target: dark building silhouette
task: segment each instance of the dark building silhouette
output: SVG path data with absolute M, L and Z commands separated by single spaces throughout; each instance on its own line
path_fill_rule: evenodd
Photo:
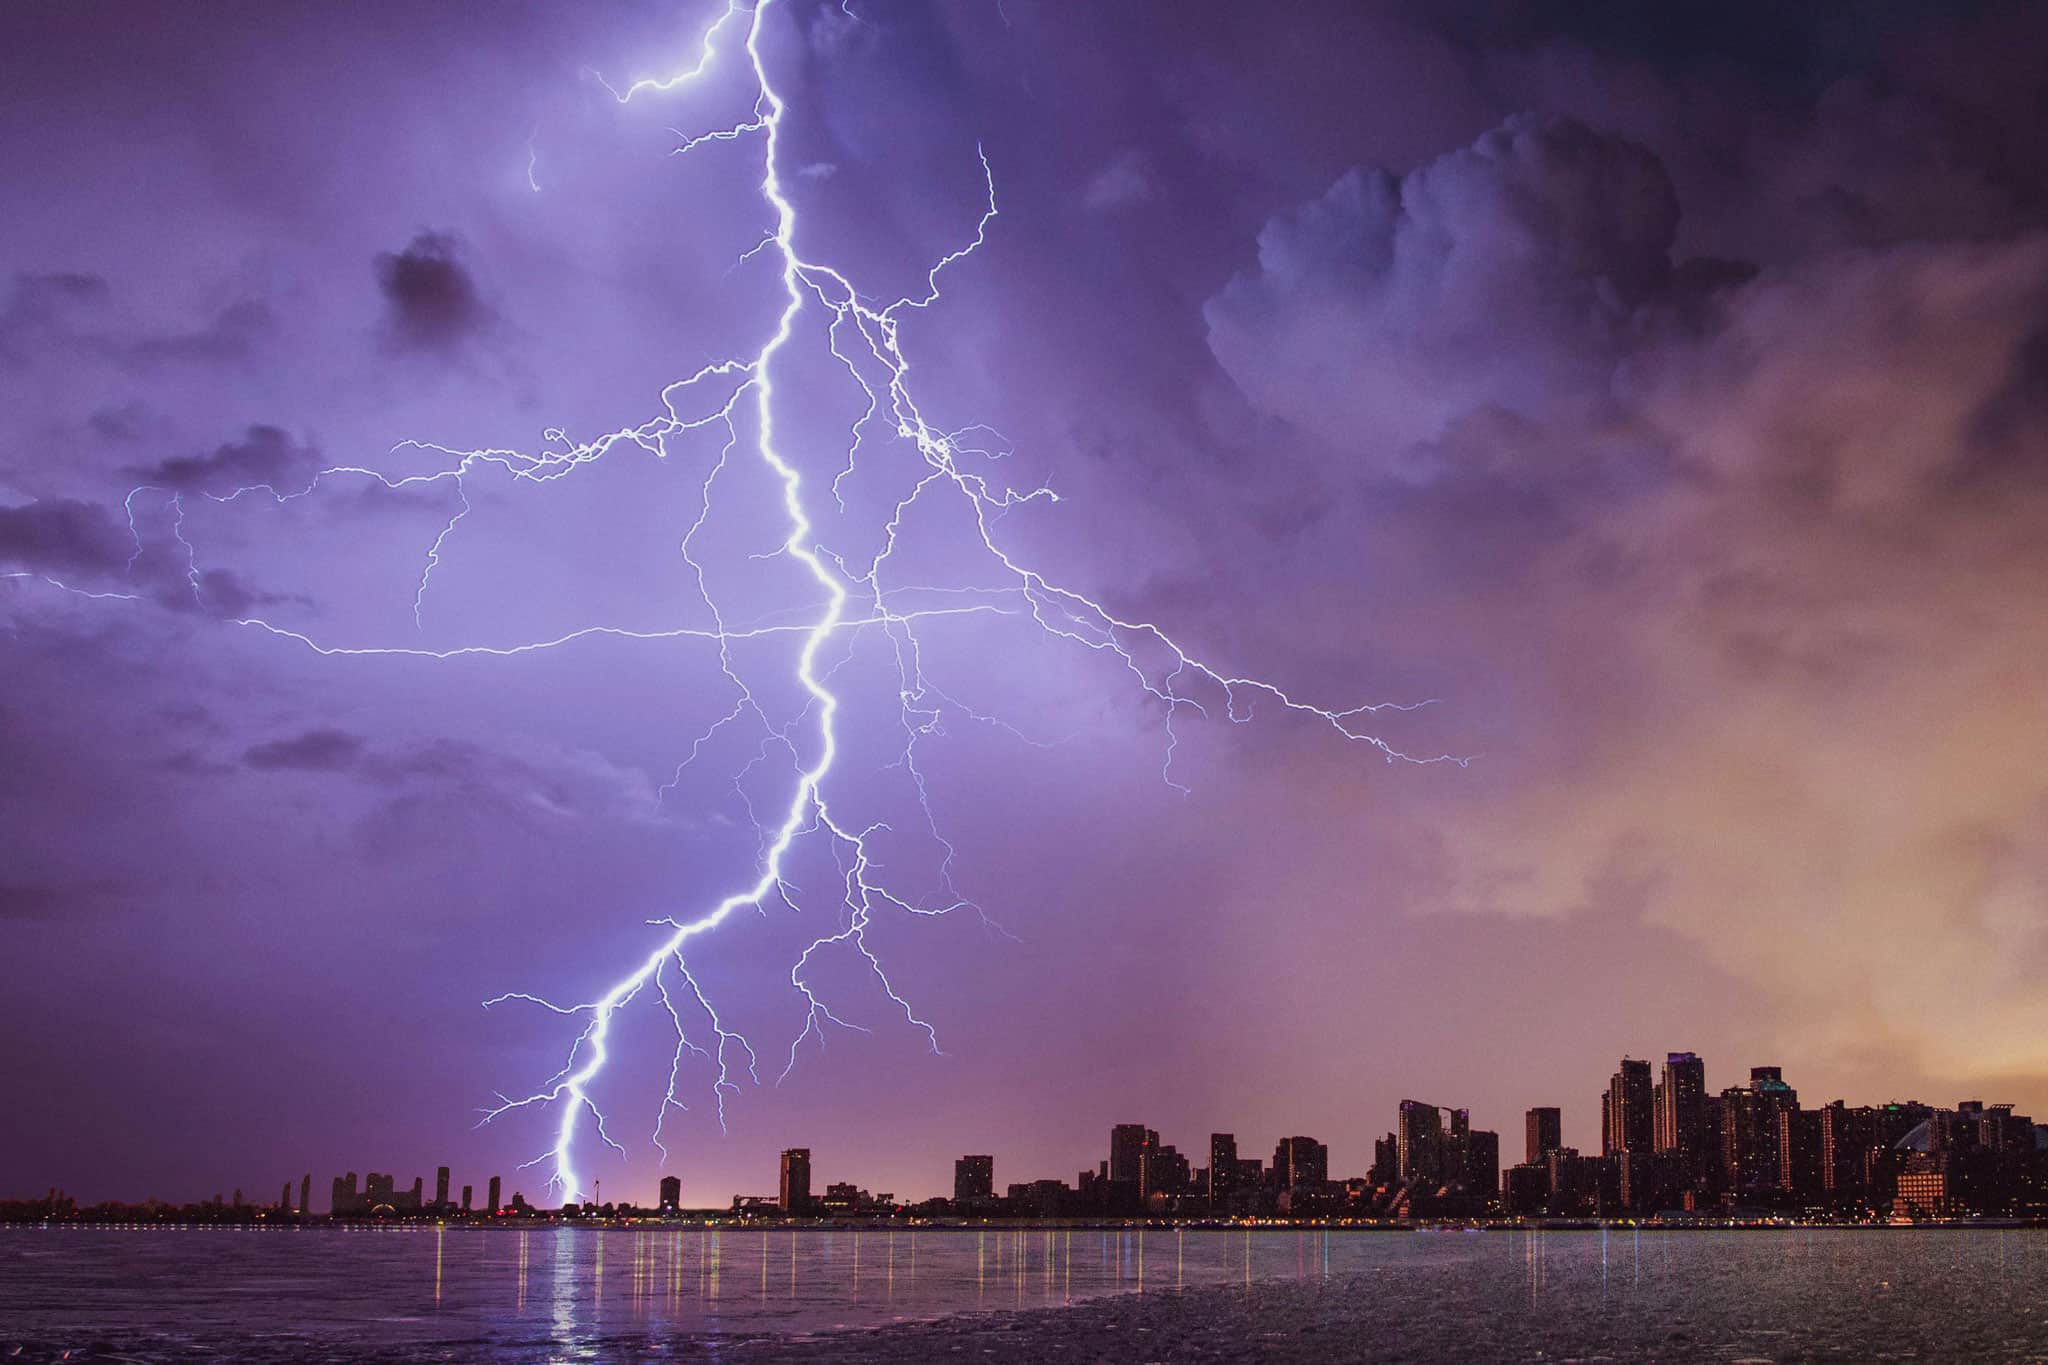
M 1141 1124 L 1119 1124 L 1112 1127 L 1107 1177 L 1111 1182 L 1138 1187 L 1142 1181 L 1142 1164 L 1145 1152 L 1159 1145 L 1159 1134 Z
M 780 1204 L 785 1213 L 799 1213 L 807 1210 L 811 1203 L 811 1154 L 809 1149 L 789 1149 L 782 1152 L 780 1160 Z
M 667 1176 L 660 1179 L 658 1205 L 660 1212 L 672 1214 L 678 1212 L 680 1207 L 681 1182 L 679 1177 Z
M 994 1200 L 994 1183 L 993 1179 L 994 1155 L 963 1155 L 954 1162 L 954 1200 L 963 1204 L 985 1203 Z
M 1490 1201 L 1500 1187 L 1501 1171 L 1498 1133 L 1487 1130 L 1473 1130 L 1468 1133 L 1464 1180 L 1467 1189 L 1475 1195 Z
M 1053 1217 L 1068 1213 L 1073 1207 L 1075 1191 L 1063 1182 L 1055 1179 L 1047 1179 L 1020 1184 L 1011 1184 L 1007 1190 L 1007 1199 L 1013 1210 L 1026 1216 Z
M 495 1216 L 502 1207 L 501 1200 L 501 1177 L 493 1176 L 488 1183 L 488 1205 L 487 1212 Z
M 1158 1143 L 1153 1133 L 1151 1143 L 1141 1155 L 1139 1166 L 1139 1192 L 1142 1198 L 1149 1200 L 1155 1195 L 1169 1197 L 1186 1193 L 1191 1187 L 1191 1164 L 1173 1145 Z
M 1403 1100 L 1399 1108 L 1396 1131 L 1376 1145 L 1375 1169 L 1383 1168 L 1390 1154 L 1396 1169 L 1390 1206 L 1394 1211 L 1416 1215 L 1460 1216 L 1484 1212 L 1501 1194 L 1498 1133 L 1471 1129 L 1468 1109 L 1446 1109 L 1419 1101 Z
M 298 1207 L 298 1212 L 302 1215 L 310 1214 L 310 1195 L 311 1177 L 310 1173 L 305 1173 L 300 1184 Z
M 1863 1200 L 1869 1189 L 1871 1155 L 1882 1145 L 1878 1111 L 1868 1106 L 1852 1108 L 1838 1099 L 1819 1110 L 1820 1134 L 1820 1174 L 1824 1196 L 1831 1202 L 1844 1205 Z
M 1609 1157 L 1626 1150 L 1649 1155 L 1653 1151 L 1654 1113 L 1650 1062 L 1624 1058 L 1613 1077 L 1602 1103 L 1602 1154 Z
M 1402 1100 L 1399 1106 L 1395 1134 L 1397 1146 L 1398 1176 L 1404 1182 L 1419 1178 L 1435 1178 L 1442 1173 L 1443 1124 L 1441 1112 L 1436 1106 L 1413 1100 Z
M 1551 1187 L 1549 1213 L 1567 1216 L 1595 1216 L 1617 1208 L 1620 1202 L 1619 1164 L 1612 1158 L 1583 1156 L 1576 1149 L 1566 1148 L 1550 1154 Z
M 1212 1200 L 1226 1199 L 1237 1188 L 1238 1166 L 1238 1152 L 1235 1136 L 1231 1133 L 1212 1133 L 1206 1192 Z
M 1276 1147 L 1271 1169 L 1273 1183 L 1278 1189 L 1321 1192 L 1328 1182 L 1328 1150 L 1326 1145 L 1306 1136 L 1292 1136 L 1282 1139 Z
M 1779 1193 L 1781 1169 L 1780 1114 L 1787 1109 L 1798 1109 L 1797 1092 L 1784 1082 L 1779 1066 L 1752 1067 L 1749 1087 L 1727 1089 L 1720 1095 L 1723 1182 L 1728 1198 L 1737 1202 L 1771 1201 Z
M 1548 1211 L 1550 1191 L 1550 1172 L 1547 1159 L 1541 1162 L 1532 1161 L 1511 1167 L 1502 1174 L 1501 1198 L 1504 1211 L 1510 1215 L 1525 1217 L 1542 1215 Z
M 1556 1107 L 1538 1107 L 1527 1110 L 1525 1118 L 1525 1162 L 1532 1165 L 1546 1162 L 1549 1153 L 1562 1148 L 1561 1111 Z
M 1374 1162 L 1367 1178 L 1376 1188 L 1392 1187 L 1399 1179 L 1399 1155 L 1398 1140 L 1395 1134 L 1390 1133 L 1374 1142 Z
M 878 1207 L 876 1197 L 852 1182 L 836 1182 L 827 1184 L 823 1197 L 817 1201 L 817 1207 L 824 1212 L 837 1214 L 873 1211 Z
M 464 1184 L 461 1191 L 461 1211 L 466 1214 L 472 1212 L 472 1200 L 473 1186 L 469 1184 Z
M 1823 1155 L 1823 1111 L 1787 1108 L 1779 1110 L 1779 1191 L 1802 1204 L 1818 1203 L 1824 1194 Z
M 1676 1154 L 1623 1149 L 1610 1158 L 1614 1166 L 1616 1199 L 1620 1208 L 1644 1214 L 1682 1207 L 1688 1184 Z
M 356 1189 L 356 1173 L 350 1171 L 345 1178 L 337 1177 L 333 1182 L 331 1212 L 337 1216 L 394 1216 L 416 1214 L 423 1210 L 423 1178 L 416 1178 L 409 1190 L 397 1190 L 394 1176 L 387 1173 L 370 1172 L 365 1175 L 363 1189 L 359 1194 Z
M 436 1208 L 446 1209 L 449 1202 L 450 1179 L 451 1175 L 450 1168 L 444 1165 L 437 1168 L 435 1203 Z
M 1654 1151 L 1674 1157 L 1688 1177 L 1696 1176 L 1712 1151 L 1707 1139 L 1707 1096 L 1703 1060 L 1691 1052 L 1668 1053 L 1654 1096 L 1655 1118 L 1653 1136 Z

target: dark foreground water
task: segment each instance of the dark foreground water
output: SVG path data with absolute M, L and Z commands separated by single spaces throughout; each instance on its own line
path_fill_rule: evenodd
M 1244 1360 L 2048 1360 L 2048 1233 L 2040 1230 L 1692 1232 L 903 1231 L 121 1230 L 0 1228 L 0 1360 L 831 1360 L 1117 1361 Z

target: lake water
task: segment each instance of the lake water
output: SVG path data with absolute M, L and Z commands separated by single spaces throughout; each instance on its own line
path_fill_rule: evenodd
M 1343 1317 L 1347 1358 L 1368 1359 L 1423 1330 L 1454 1340 L 1461 1319 L 1488 1318 L 1488 1340 L 1542 1324 L 1548 1349 L 1571 1354 L 1573 1333 L 1665 1342 L 1669 1323 L 1683 1323 L 1681 1355 L 1756 1360 L 1811 1358 L 1815 1323 L 1851 1358 L 1874 1358 L 1908 1326 L 1964 1355 L 1999 1347 L 2010 1358 L 2048 1361 L 2048 1233 L 2039 1230 L 1695 1232 L 1422 1232 L 1016 1229 L 971 1230 L 445 1229 L 109 1229 L 0 1227 L 0 1359 L 230 1358 L 239 1360 L 712 1358 L 745 1342 L 744 1359 L 856 1349 L 837 1332 L 954 1315 L 1055 1308 L 1126 1294 L 1117 1311 L 1167 1296 L 1180 1318 L 1224 1319 L 1288 1284 L 1314 1288 L 1294 1315 Z M 1025 1317 L 1017 1330 L 1056 1332 L 1061 1312 Z

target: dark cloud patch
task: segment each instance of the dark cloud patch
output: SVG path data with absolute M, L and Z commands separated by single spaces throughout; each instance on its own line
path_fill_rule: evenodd
M 94 356 L 131 371 L 152 371 L 175 365 L 238 363 L 252 358 L 274 330 L 274 316 L 267 302 L 249 297 L 230 304 L 195 328 L 159 333 L 122 325 L 113 309 L 114 293 L 105 278 L 82 271 L 16 275 L 0 311 L 0 361 L 23 366 L 50 352 Z
M 431 231 L 418 234 L 402 252 L 378 254 L 375 261 L 377 283 L 387 305 L 385 324 L 387 341 L 398 350 L 450 351 L 489 327 L 492 311 L 483 303 L 469 270 L 461 260 L 458 243 L 451 234 Z
M 46 273 L 18 273 L 13 277 L 4 305 L 0 305 L 0 361 L 18 365 L 27 363 L 53 335 L 61 335 L 82 316 L 105 305 L 112 295 L 105 279 L 85 272 L 50 272 Z
M 172 610 L 193 611 L 216 618 L 231 620 L 248 618 L 257 608 L 291 602 L 304 605 L 304 599 L 294 596 L 269 593 L 256 588 L 242 575 L 227 569 L 210 569 L 199 573 L 196 584 L 183 578 L 176 584 L 165 584 L 158 592 L 159 603 Z
M 2007 476 L 2021 476 L 2037 480 L 2048 477 L 2048 319 L 2044 321 L 2015 348 L 2002 382 L 1978 409 L 1969 427 L 1970 445 L 1956 472 L 1956 482 L 1963 486 L 1997 485 Z
M 179 364 L 221 364 L 241 362 L 251 358 L 274 329 L 274 315 L 266 302 L 247 298 L 227 306 L 202 326 L 190 331 L 143 337 L 125 342 L 110 340 L 103 343 L 115 358 L 131 368 L 150 368 Z
M 194 777 L 214 777 L 230 775 L 238 770 L 234 765 L 218 762 L 197 749 L 183 749 L 164 759 L 157 765 L 160 770 L 181 776 Z
M 173 456 L 154 465 L 133 467 L 128 471 L 141 482 L 183 493 L 226 494 L 240 488 L 264 486 L 283 493 L 301 488 L 320 465 L 319 451 L 309 443 L 297 442 L 277 426 L 257 425 L 249 427 L 240 441 L 224 443 L 207 453 Z
M 322 726 L 288 738 L 253 745 L 242 755 L 246 765 L 254 769 L 319 772 L 346 772 L 355 769 L 364 756 L 366 746 L 362 736 Z
M 1700 292 L 1736 277 L 1728 267 L 1679 271 L 1673 258 L 1680 206 L 1661 162 L 1647 147 L 1564 118 L 1516 116 L 1472 144 L 1403 176 L 1359 169 L 1344 174 L 1321 198 L 1269 221 L 1258 237 L 1258 269 L 1239 275 L 1205 306 L 1211 350 L 1256 406 L 1318 434 L 1332 446 L 1386 472 L 1423 473 L 1409 456 L 1419 444 L 1440 439 L 1471 413 L 1494 407 L 1528 422 L 1588 423 L 1613 405 L 1618 370 L 1637 346 L 1700 307 Z
M 106 508 L 97 504 L 69 499 L 45 499 L 14 507 L 0 507 L 0 563 L 20 570 L 60 574 L 105 572 L 124 562 L 133 549 L 132 539 Z
M 111 297 L 107 281 L 98 275 L 82 272 L 47 272 L 43 273 L 19 273 L 14 276 L 5 306 L 0 308 L 0 329 L 56 322 L 79 311 L 104 304 Z
M 107 406 L 94 410 L 87 419 L 88 428 L 103 439 L 114 442 L 130 442 L 140 438 L 145 428 L 149 413 L 148 408 L 138 400 Z

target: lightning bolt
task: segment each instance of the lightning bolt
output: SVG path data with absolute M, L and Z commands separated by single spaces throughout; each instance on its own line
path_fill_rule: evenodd
M 566 1199 L 582 1196 L 576 1145 L 586 1128 L 619 1152 L 592 1091 L 610 1062 L 615 1021 L 643 994 L 657 1000 L 674 1028 L 675 1046 L 652 1141 L 666 1155 L 662 1124 L 683 1105 L 680 1077 L 689 1057 L 716 1067 L 711 1089 L 722 1128 L 727 1100 L 761 1077 L 756 1046 L 727 1024 L 689 963 L 692 947 L 742 911 L 796 910 L 805 896 L 786 871 L 794 850 L 814 840 L 828 847 L 839 871 L 837 928 L 816 937 L 792 960 L 787 978 L 804 1012 L 780 1075 L 788 1077 L 807 1042 L 823 1046 L 828 1027 L 863 1029 L 837 1014 L 809 979 L 815 963 L 834 952 L 856 958 L 906 1024 L 938 1052 L 938 1033 L 891 980 L 867 933 L 880 915 L 941 916 L 980 908 L 954 888 L 955 847 L 940 834 L 919 752 L 953 718 L 1018 733 L 1003 720 L 971 710 L 924 675 L 920 627 L 952 617 L 1006 614 L 1115 662 L 1164 714 L 1163 782 L 1185 793 L 1173 770 L 1183 712 L 1248 724 L 1260 702 L 1311 722 L 1389 762 L 1465 764 L 1461 756 L 1407 754 L 1366 727 L 1372 715 L 1433 704 L 1429 701 L 1330 708 L 1199 658 L 1158 625 L 1121 614 L 1042 571 L 1005 546 L 997 531 L 1005 513 L 1058 497 L 1048 485 L 1019 491 L 980 472 L 1009 449 L 1000 434 L 980 423 L 949 430 L 929 420 L 915 392 L 902 324 L 941 303 L 941 278 L 982 250 L 998 217 L 994 169 L 979 155 L 987 199 L 971 238 L 930 265 L 920 289 L 884 303 L 858 290 L 846 272 L 799 249 L 799 214 L 785 179 L 785 103 L 763 54 L 764 25 L 781 0 L 730 1 L 703 32 L 691 66 L 619 89 L 590 72 L 620 104 L 685 89 L 722 61 L 742 62 L 752 79 L 752 105 L 743 117 L 695 135 L 677 130 L 676 156 L 713 144 L 759 142 L 758 194 L 770 225 L 738 263 L 769 257 L 782 294 L 766 336 L 752 353 L 718 360 L 663 388 L 656 417 L 582 442 L 551 428 L 540 450 L 462 449 L 410 440 L 394 449 L 447 462 L 426 472 L 393 476 L 359 465 L 322 469 L 300 489 L 256 485 L 206 497 L 221 504 L 257 494 L 291 502 L 336 479 L 371 479 L 394 491 L 451 488 L 457 504 L 426 551 L 411 608 L 421 622 L 434 573 L 472 510 L 465 480 L 488 470 L 535 484 L 563 477 L 626 446 L 666 459 L 670 442 L 700 432 L 723 433 L 718 456 L 705 474 L 696 515 L 678 546 L 711 625 L 648 630 L 598 624 L 514 645 L 334 645 L 252 614 L 227 620 L 327 656 L 510 657 L 606 636 L 635 640 L 695 639 L 715 644 L 731 704 L 691 745 L 664 797 L 717 734 L 742 724 L 759 731 L 759 748 L 734 785 L 775 754 L 788 761 L 790 780 L 780 807 L 754 819 L 761 836 L 754 876 L 705 908 L 647 921 L 658 930 L 643 954 L 596 999 L 565 1005 L 525 991 L 494 996 L 485 1006 L 521 1003 L 582 1021 L 557 1072 L 524 1096 L 499 1095 L 481 1122 L 532 1109 L 552 1116 L 553 1143 L 535 1159 Z M 874 846 L 889 825 L 843 818 L 827 788 L 840 755 L 840 697 L 833 689 L 834 641 L 876 630 L 887 640 L 895 665 L 903 749 L 890 766 L 906 773 L 941 862 L 934 904 L 891 891 Z M 880 548 L 862 562 L 825 547 L 814 532 L 811 485 L 778 438 L 778 363 L 803 326 L 813 326 L 865 403 L 827 488 L 839 510 L 876 433 L 893 437 L 915 477 L 878 530 Z M 694 543 L 713 515 L 716 485 L 742 451 L 741 418 L 750 418 L 750 450 L 781 491 L 782 525 L 770 556 L 800 565 L 817 593 L 801 621 L 729 622 L 709 588 Z M 999 587 L 885 582 L 909 513 L 941 498 L 964 510 Z M 746 681 L 731 646 L 770 636 L 797 641 L 793 677 L 806 701 L 795 718 L 777 727 Z M 201 582 L 181 491 L 161 489 L 194 595 Z M 15 574 L 89 597 L 139 601 L 139 594 L 89 592 L 40 575 Z M 142 555 L 136 490 L 128 499 L 129 522 Z

